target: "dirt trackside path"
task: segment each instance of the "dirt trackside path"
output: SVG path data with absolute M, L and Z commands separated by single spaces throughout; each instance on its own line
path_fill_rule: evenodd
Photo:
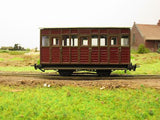
M 153 88 L 160 89 L 160 79 L 135 79 L 125 80 L 121 79 L 109 80 L 53 80 L 44 78 L 32 77 L 14 76 L 0 76 L 0 85 L 18 86 L 36 86 L 38 85 L 43 86 L 45 83 L 50 85 L 53 86 L 72 86 L 89 87 L 94 87 L 102 89 L 106 89 L 121 88 L 139 88 L 143 86 Z

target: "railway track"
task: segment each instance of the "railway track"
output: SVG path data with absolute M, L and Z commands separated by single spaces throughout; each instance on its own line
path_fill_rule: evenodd
M 58 74 L 54 73 L 50 74 L 52 73 L 31 73 L 15 72 L 0 72 L 0 76 L 13 76 L 28 77 L 33 77 L 46 79 L 57 80 L 112 80 L 119 79 L 117 80 L 122 79 L 129 80 L 136 79 L 134 80 L 139 79 L 160 79 L 160 75 L 120 75 L 112 74 L 111 76 L 107 77 L 100 77 L 96 74 L 92 73 L 75 73 L 71 76 L 59 76 Z

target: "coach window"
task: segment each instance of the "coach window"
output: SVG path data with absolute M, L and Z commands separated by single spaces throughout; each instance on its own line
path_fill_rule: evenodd
M 121 46 L 128 46 L 129 44 L 129 40 L 128 36 L 122 36 L 121 39 Z
M 69 46 L 70 44 L 69 40 L 70 42 L 69 37 L 68 35 L 64 35 L 63 37 L 62 35 L 62 46 Z
M 72 35 L 74 36 L 71 36 L 71 46 L 78 46 L 78 37 L 76 35 Z
M 91 46 L 98 46 L 98 36 L 96 35 L 92 35 L 91 42 Z
M 42 36 L 42 47 L 48 47 L 49 45 L 49 36 Z
M 88 37 L 81 37 L 81 46 L 88 46 Z
M 101 37 L 100 35 L 100 46 L 107 46 L 107 36 L 106 35 L 102 35 Z
M 117 37 L 111 37 L 111 45 L 117 45 Z
M 52 42 L 54 46 L 55 46 L 59 45 L 59 39 L 54 37 L 52 40 L 54 40 Z

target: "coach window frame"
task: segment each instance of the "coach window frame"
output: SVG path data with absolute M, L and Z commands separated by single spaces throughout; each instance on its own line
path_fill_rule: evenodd
M 89 47 L 89 36 L 87 35 L 83 35 L 85 36 L 80 36 L 80 46 L 83 47 Z M 87 45 L 85 45 L 83 44 L 83 40 L 86 40 L 81 38 L 86 37 L 87 39 L 86 38 L 87 42 Z
M 42 35 L 41 38 L 41 47 L 50 47 L 50 36 L 48 35 Z M 48 37 L 47 46 L 46 44 L 45 46 L 45 42 L 42 41 L 47 40 L 42 38 L 44 37 Z M 44 44 L 43 44 L 43 43 L 44 43 Z
M 62 38 L 61 38 L 61 45 L 62 47 L 70 47 L 70 35 L 62 35 Z M 68 36 L 65 39 L 64 36 Z M 66 45 L 65 45 L 65 40 L 66 40 Z M 64 42 L 63 42 L 64 41 Z M 69 43 L 68 42 L 69 42 Z M 67 43 L 68 43 L 68 44 Z
M 108 45 L 108 35 L 104 34 L 103 34 L 99 36 L 99 46 L 102 47 L 107 47 Z M 101 36 L 105 36 L 104 39 L 105 37 L 105 41 L 103 42 L 105 42 L 103 46 L 101 43 L 101 38 L 104 38 Z
M 118 46 L 119 42 L 118 44 L 118 36 L 111 36 L 110 39 L 110 46 Z M 116 44 L 112 44 L 112 38 L 116 38 Z M 114 41 L 113 40 L 113 42 L 114 42 Z
M 56 47 L 60 46 L 60 39 L 61 41 L 60 36 L 51 36 L 51 46 L 53 47 L 55 47 L 58 46 Z M 58 40 L 58 44 L 54 44 L 53 38 L 59 39 Z
M 125 47 L 129 47 L 130 45 L 130 39 L 128 35 L 122 35 L 120 38 L 120 46 Z M 122 45 L 122 39 L 123 37 L 127 37 L 128 38 L 128 42 L 127 45 Z
M 91 35 L 91 47 L 98 47 L 99 46 L 99 35 Z M 96 41 L 96 44 L 93 44 L 93 40 L 95 40 L 95 37 L 97 41 Z M 95 36 L 96 36 L 96 37 Z
M 77 34 L 76 35 L 70 35 L 70 45 L 71 47 L 78 47 L 79 46 L 79 38 Z M 75 41 L 74 40 L 77 40 L 77 44 L 75 45 Z M 75 38 L 74 36 L 76 36 Z M 74 38 L 74 39 L 73 38 Z M 76 38 L 76 39 L 75 39 Z M 73 40 L 73 41 L 72 41 Z M 74 41 L 74 42 L 73 41 Z

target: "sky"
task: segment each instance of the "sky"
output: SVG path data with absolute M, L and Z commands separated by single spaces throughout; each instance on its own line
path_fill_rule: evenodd
M 160 18 L 160 0 L 0 0 L 0 47 L 5 46 L 13 46 L 17 43 L 26 48 L 34 48 L 39 47 L 40 32 L 40 28 L 49 27 L 132 27 L 134 22 L 141 24 L 156 24 Z

